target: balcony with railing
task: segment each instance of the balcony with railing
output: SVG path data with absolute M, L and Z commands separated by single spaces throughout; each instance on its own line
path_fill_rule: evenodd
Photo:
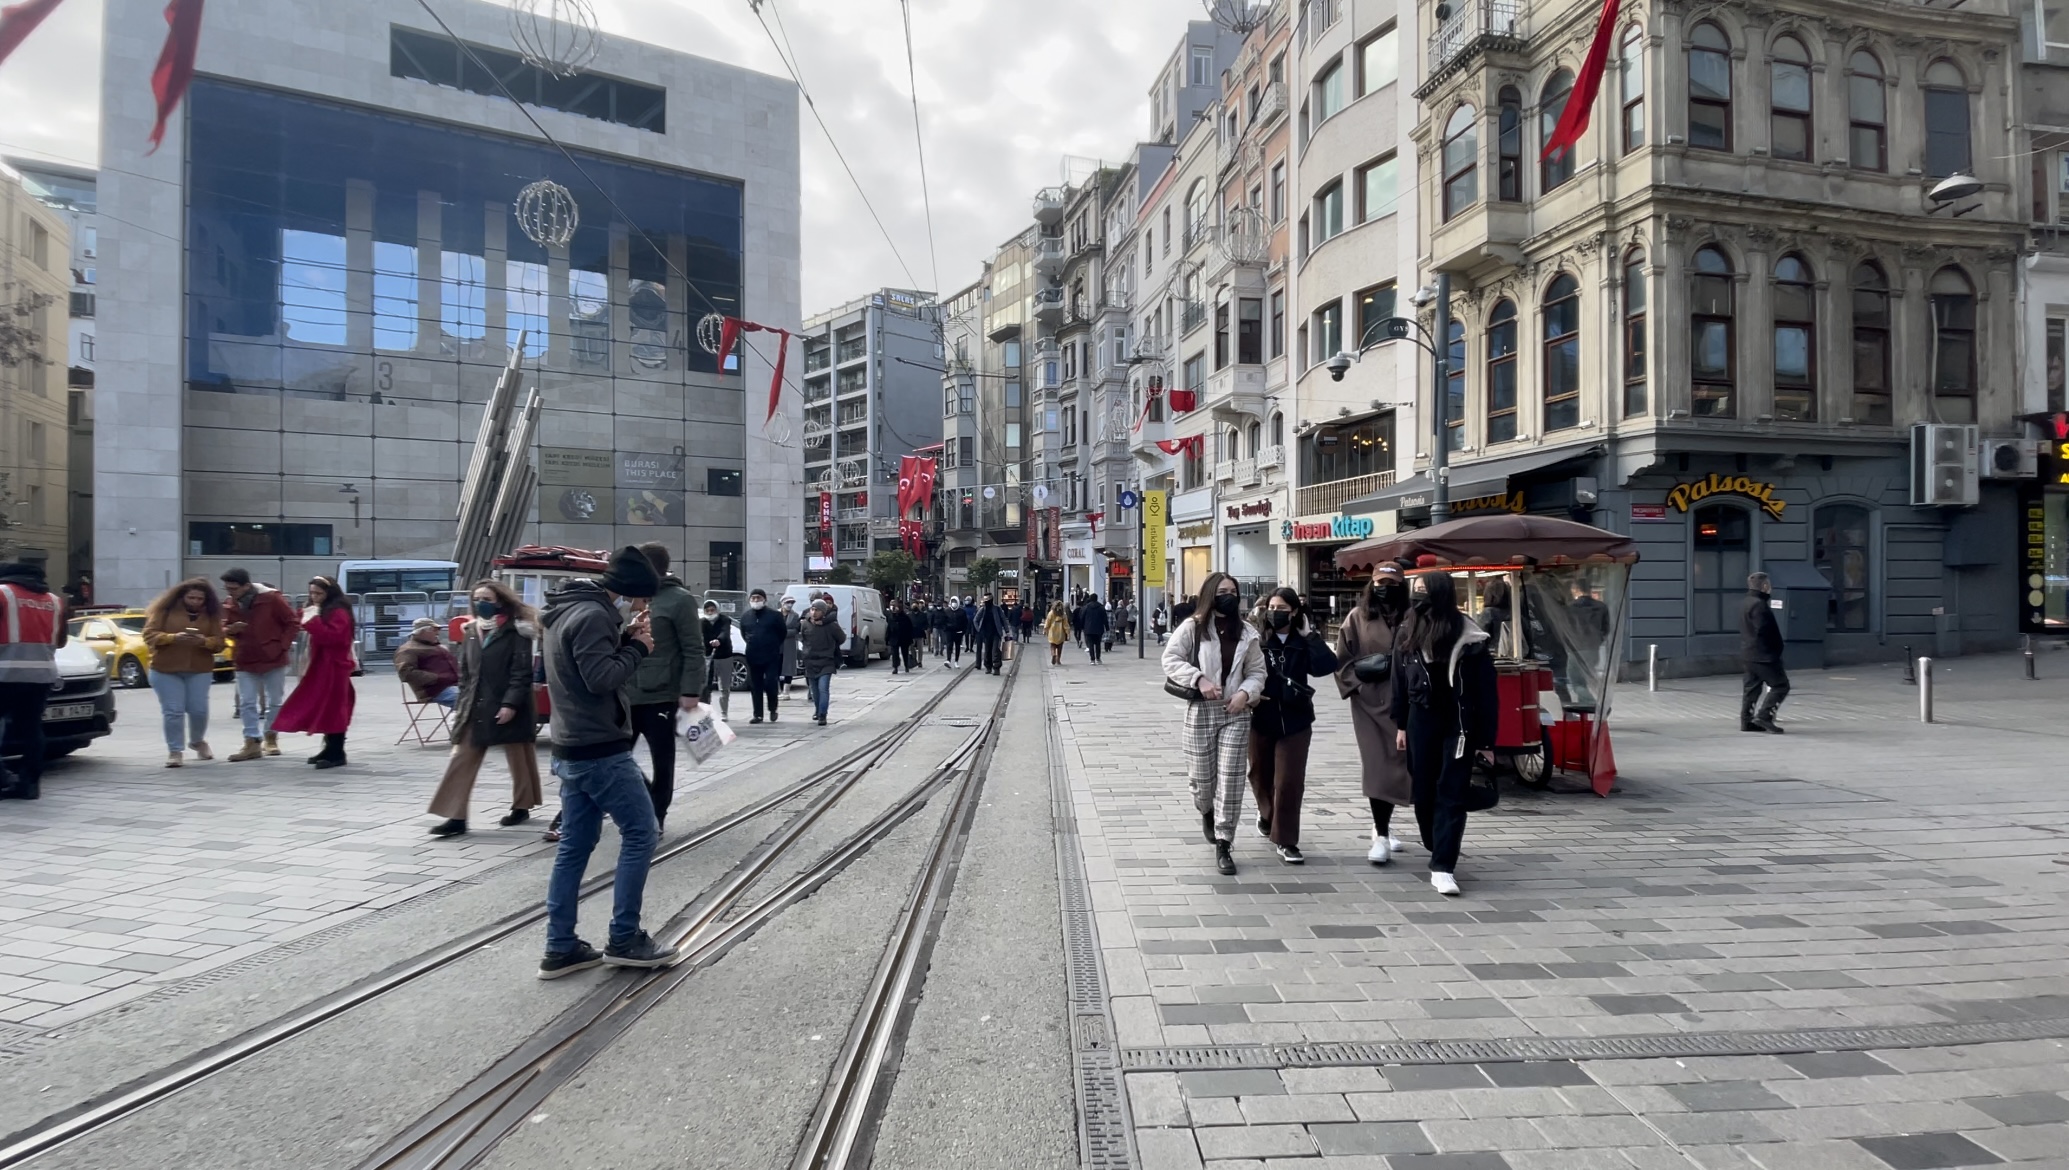
M 823 376 L 817 377 L 808 376 L 803 383 L 803 395 L 806 403 L 824 402 L 830 400 L 833 394 L 831 379 Z
M 860 338 L 840 342 L 837 350 L 836 363 L 842 365 L 861 360 L 867 356 L 867 346 L 866 339 Z
M 1285 447 L 1281 444 L 1273 444 L 1259 449 L 1256 458 L 1256 465 L 1262 473 L 1282 469 L 1285 462 Z
M 1183 303 L 1181 319 L 1181 335 L 1188 333 L 1204 324 L 1207 316 L 1205 303 L 1196 301 L 1188 301 Z
M 1267 127 L 1286 112 L 1287 108 L 1286 88 L 1284 82 L 1271 82 L 1262 90 L 1257 108 L 1252 117 L 1252 127 Z
M 1170 457 L 1155 444 L 1172 438 L 1172 425 L 1167 419 L 1144 419 L 1128 436 L 1129 449 L 1138 457 L 1149 460 L 1153 464 L 1160 464 Z
M 1233 480 L 1240 486 L 1256 486 L 1260 481 L 1258 462 L 1255 458 L 1246 458 L 1234 461 L 1234 469 Z
M 842 396 L 866 391 L 868 382 L 866 368 L 856 368 L 840 371 L 836 377 L 836 393 Z
M 1337 512 L 1343 504 L 1393 485 L 1397 479 L 1395 471 L 1385 471 L 1306 486 L 1297 489 L 1295 515 L 1306 516 Z
M 1052 328 L 1062 321 L 1065 311 L 1065 291 L 1060 288 L 1047 288 L 1036 291 L 1033 298 L 1033 312 L 1038 323 Z
M 1063 217 L 1069 193 L 1068 187 L 1057 186 L 1043 189 L 1036 194 L 1033 200 L 1033 216 L 1037 223 L 1047 226 L 1060 222 Z
M 1212 471 L 1213 481 L 1217 483 L 1234 482 L 1236 478 L 1237 461 L 1231 460 L 1214 462 Z
M 843 428 L 865 424 L 869 416 L 868 403 L 858 403 L 842 406 L 838 412 L 839 426 Z
M 1218 420 L 1239 425 L 1248 421 L 1263 421 L 1266 412 L 1265 367 L 1261 365 L 1233 364 L 1208 373 L 1201 404 Z
M 1035 269 L 1039 273 L 1045 274 L 1052 273 L 1061 267 L 1065 259 L 1065 243 L 1061 237 L 1044 236 L 1038 238 L 1032 251 L 1032 257 Z
M 809 374 L 827 369 L 831 363 L 831 354 L 827 348 L 821 347 L 807 349 L 804 356 L 804 373 Z
M 1427 41 L 1427 79 L 1414 96 L 1424 98 L 1446 79 L 1463 69 L 1474 59 L 1487 50 L 1515 50 L 1524 47 L 1525 0 L 1459 0 L 1451 8 L 1450 14 L 1429 35 Z
M 1214 225 L 1205 219 L 1201 219 L 1185 226 L 1181 238 L 1181 252 L 1190 253 L 1197 247 L 1210 243 L 1215 237 Z

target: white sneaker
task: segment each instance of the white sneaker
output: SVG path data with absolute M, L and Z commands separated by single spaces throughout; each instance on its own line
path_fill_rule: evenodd
M 1381 835 L 1375 830 L 1373 835 L 1371 847 L 1368 852 L 1368 860 L 1372 865 L 1381 866 L 1389 864 L 1391 855 L 1391 847 L 1392 839 Z
M 1461 892 L 1460 887 L 1453 874 L 1440 872 L 1431 873 L 1431 884 L 1436 891 L 1445 896 L 1458 896 Z
M 1397 837 L 1388 836 L 1388 840 L 1390 848 L 1393 853 L 1402 853 L 1407 847 L 1403 841 Z

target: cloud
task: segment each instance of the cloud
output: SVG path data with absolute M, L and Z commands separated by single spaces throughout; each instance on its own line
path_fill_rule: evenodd
M 1191 21 L 1204 15 L 1197 0 L 912 0 L 913 44 L 933 211 L 935 256 L 930 256 L 898 0 L 762 0 L 771 28 L 787 34 L 806 87 L 896 245 L 895 255 L 809 112 L 802 119 L 805 313 L 828 308 L 882 285 L 934 286 L 937 265 L 943 293 L 964 287 L 996 245 L 1029 224 L 1032 193 L 1064 179 L 1065 156 L 1119 162 L 1147 131 L 1149 86 Z M 0 150 L 93 166 L 97 157 L 101 6 L 98 0 L 68 0 L 0 71 Z M 594 0 L 606 31 L 781 76 L 788 74 L 747 0 Z

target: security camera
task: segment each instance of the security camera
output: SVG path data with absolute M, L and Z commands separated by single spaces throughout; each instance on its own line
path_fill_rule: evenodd
M 1326 362 L 1326 367 L 1332 380 L 1338 382 L 1342 381 L 1356 358 L 1347 351 L 1340 351 Z

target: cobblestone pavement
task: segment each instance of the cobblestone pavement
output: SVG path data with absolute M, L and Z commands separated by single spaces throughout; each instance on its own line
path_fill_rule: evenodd
M 1119 651 L 1093 667 L 1074 649 L 1047 677 L 1070 777 L 1140 1160 L 1146 1170 L 1467 1170 L 1646 1167 L 1880 1170 L 2017 1163 L 2069 1168 L 2069 793 L 2062 786 L 2064 680 L 2022 681 L 2014 657 L 1955 659 L 1936 670 L 1938 724 L 1918 723 L 1916 693 L 1892 666 L 1800 674 L 1778 738 L 1737 732 L 1735 679 L 1674 680 L 1658 693 L 1622 686 L 1612 721 L 1622 780 L 1610 798 L 1506 789 L 1499 809 L 1471 818 L 1456 900 L 1433 893 L 1406 809 L 1395 820 L 1410 846 L 1384 869 L 1366 863 L 1370 826 L 1343 703 L 1324 701 L 1310 771 L 1301 868 L 1283 864 L 1244 816 L 1235 878 L 1214 874 L 1177 758 L 1179 707 L 1160 691 L 1153 646 L 1147 663 Z
M 282 757 L 232 764 L 222 759 L 241 743 L 229 684 L 214 687 L 210 733 L 218 759 L 166 770 L 156 702 L 149 691 L 119 691 L 117 732 L 47 770 L 40 802 L 0 802 L 0 1048 L 192 978 L 220 975 L 226 967 L 470 879 L 509 861 L 550 851 L 540 836 L 555 807 L 557 784 L 542 761 L 548 807 L 523 826 L 499 827 L 510 784 L 499 753 L 492 753 L 476 787 L 469 835 L 451 839 L 429 838 L 426 806 L 443 768 L 445 746 L 396 743 L 406 724 L 393 675 L 371 674 L 361 680 L 346 769 L 318 772 L 303 762 L 318 746 L 313 738 L 284 736 Z M 733 697 L 739 740 L 703 771 L 679 760 L 677 809 L 699 789 L 815 734 L 800 680 L 776 725 L 751 726 L 748 696 Z M 833 729 L 907 684 L 875 664 L 835 678 Z

